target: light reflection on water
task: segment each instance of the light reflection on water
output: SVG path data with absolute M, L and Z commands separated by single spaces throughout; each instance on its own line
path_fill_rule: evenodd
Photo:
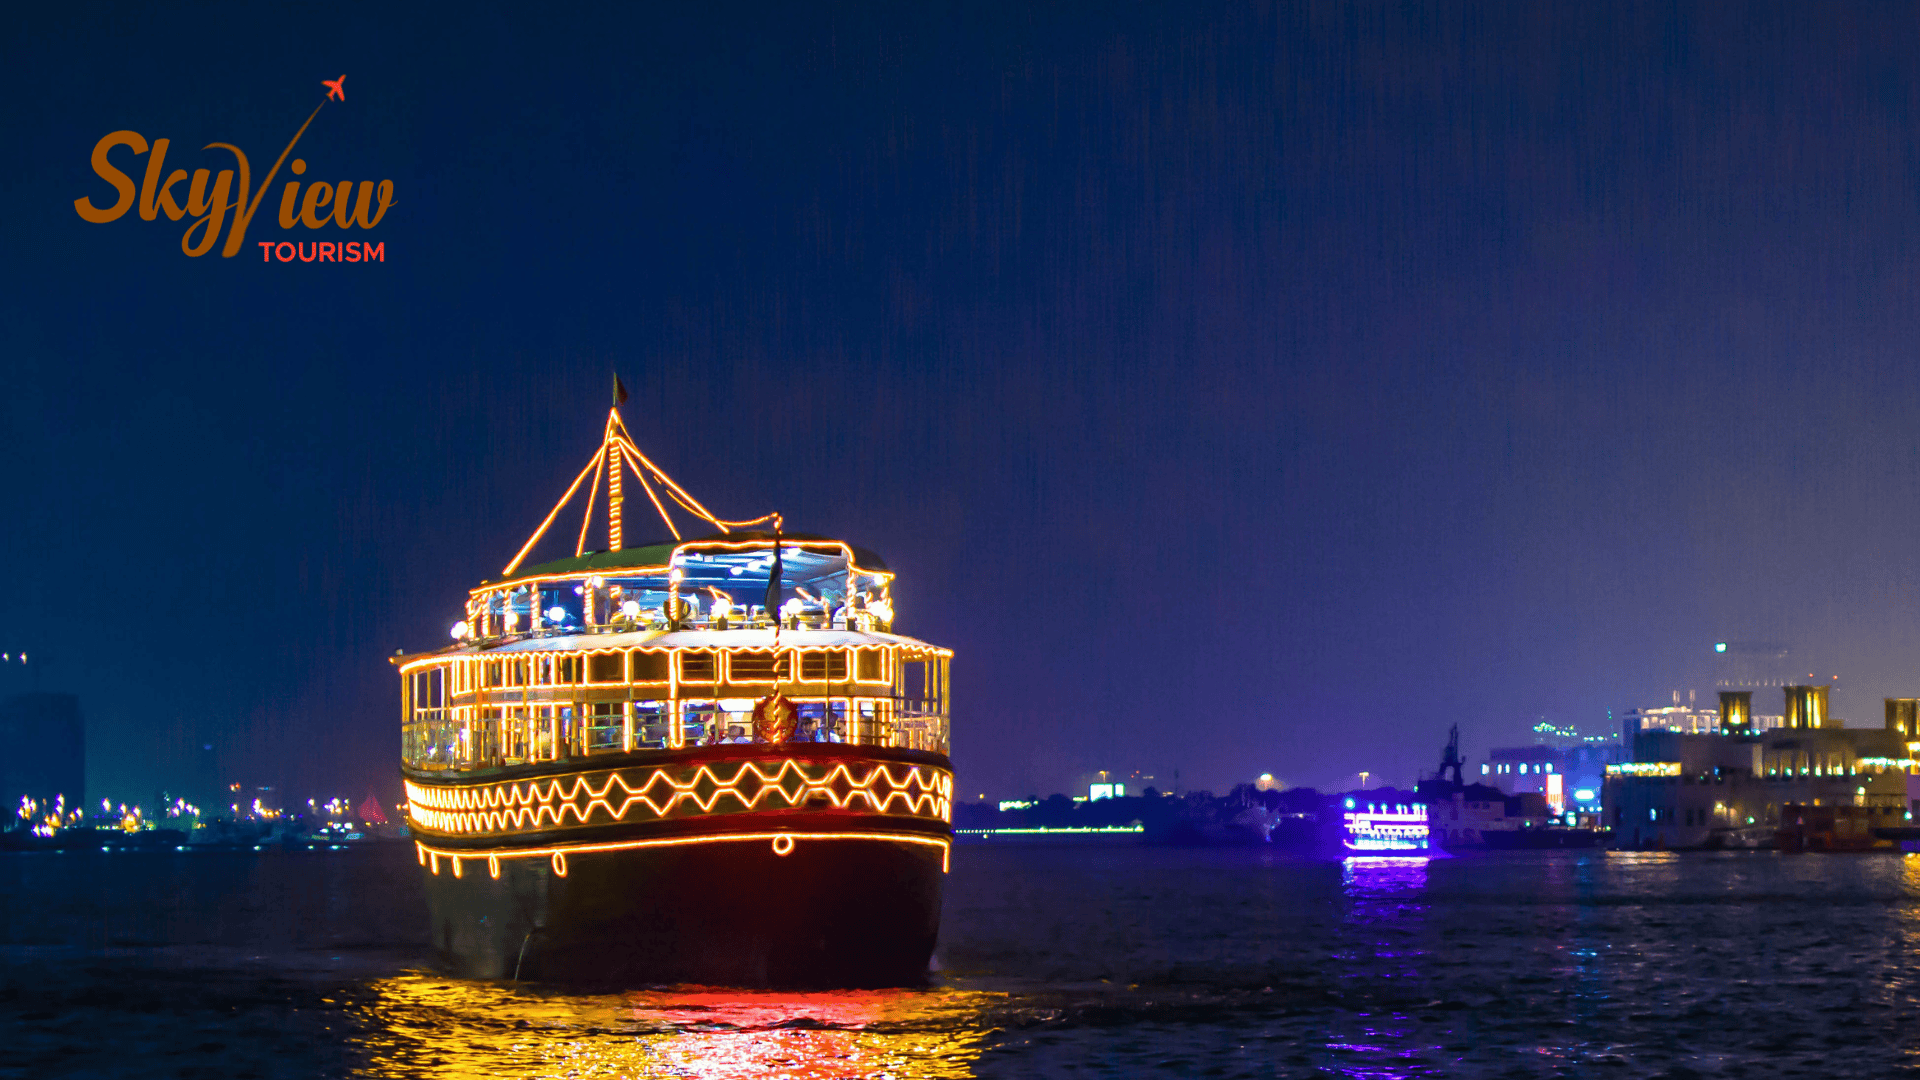
M 884 1076 L 915 1080 L 968 1077 L 985 1033 L 970 1022 L 996 994 L 909 990 L 826 993 L 768 993 L 698 988 L 598 996 L 556 996 L 513 986 L 407 975 L 376 981 L 361 1038 L 368 1076 L 470 1078 L 510 1076 L 601 1077 L 681 1077 L 720 1080 L 753 1077 L 831 1078 Z
M 1420 940 L 1427 910 L 1425 899 L 1429 865 L 1427 858 L 1397 857 L 1364 857 L 1345 860 L 1340 874 L 1345 906 L 1333 953 L 1344 995 L 1364 993 L 1361 987 L 1379 980 L 1422 981 L 1425 971 Z M 1335 1075 L 1367 1080 L 1390 1080 L 1419 1075 L 1428 1054 L 1438 1049 L 1419 1041 L 1417 1025 L 1401 1010 L 1369 1010 L 1338 1015 L 1326 1044 L 1328 1057 L 1323 1066 Z

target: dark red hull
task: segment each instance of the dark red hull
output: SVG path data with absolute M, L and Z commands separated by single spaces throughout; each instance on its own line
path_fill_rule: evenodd
M 676 983 L 769 987 L 859 987 L 909 985 L 922 981 L 936 940 L 950 837 L 950 776 L 940 755 L 861 747 L 717 747 L 579 764 L 449 782 L 441 777 L 408 774 L 417 800 L 449 807 L 448 792 L 569 790 L 536 803 L 496 804 L 490 823 L 520 822 L 475 834 L 448 814 L 423 816 L 440 831 L 416 826 L 435 949 L 450 974 L 628 987 Z M 907 798 L 921 781 L 937 776 L 939 799 Z M 675 801 L 659 770 L 696 796 Z M 527 808 L 589 807 L 584 814 L 527 812 Z M 588 798 L 601 789 L 626 798 Z

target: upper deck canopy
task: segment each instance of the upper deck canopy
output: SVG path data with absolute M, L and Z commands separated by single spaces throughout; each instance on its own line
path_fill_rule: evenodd
M 746 570 L 737 571 L 733 568 L 764 561 L 769 569 L 771 548 L 777 537 L 782 546 L 783 578 L 804 583 L 821 575 L 817 572 L 830 562 L 844 570 L 847 552 L 855 569 L 877 577 L 892 576 L 879 554 L 824 535 L 805 533 L 776 533 L 756 530 L 715 533 L 685 541 L 659 542 L 636 548 L 588 552 L 519 569 L 511 575 L 481 583 L 488 588 L 509 586 L 533 579 L 589 576 L 618 576 L 622 570 L 640 574 L 650 570 L 663 574 L 678 565 L 689 587 L 738 587 Z M 766 575 L 763 571 L 758 578 L 764 584 Z M 675 552 L 683 553 L 676 563 Z
M 469 591 L 465 618 L 451 628 L 454 639 L 479 644 L 526 635 L 549 638 L 580 632 L 697 630 L 740 631 L 755 628 L 891 630 L 893 573 L 877 554 L 822 535 L 784 532 L 778 513 L 738 522 L 719 519 L 633 445 L 616 408 L 609 411 L 600 448 L 501 574 Z M 628 482 L 637 483 L 674 539 L 628 549 L 623 543 L 624 490 Z M 523 565 L 573 499 L 585 496 L 573 556 Z M 718 531 L 685 537 L 668 511 L 670 503 Z M 602 506 L 607 548 L 589 552 L 586 539 Z

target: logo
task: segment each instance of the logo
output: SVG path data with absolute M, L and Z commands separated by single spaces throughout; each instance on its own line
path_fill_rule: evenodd
M 102 209 L 87 195 L 72 204 L 82 220 L 100 225 L 117 221 L 137 205 L 140 219 L 154 222 L 163 212 L 171 222 L 193 219 L 181 237 L 181 252 L 196 259 L 212 250 L 225 233 L 220 255 L 228 259 L 240 252 L 263 196 L 309 126 L 330 101 L 345 102 L 344 76 L 321 82 L 328 92 L 286 146 L 257 189 L 252 188 L 249 158 L 237 145 L 217 141 L 202 148 L 231 154 L 234 168 L 165 171 L 171 140 L 159 137 L 150 144 L 139 132 L 124 130 L 107 133 L 92 147 L 91 169 L 116 192 L 114 203 Z M 394 184 L 389 178 L 375 181 L 305 182 L 296 179 L 286 182 L 279 198 L 277 221 L 281 229 L 373 230 L 394 203 Z M 257 241 L 263 262 L 385 262 L 385 243 L 342 237 L 330 240 L 295 241 Z M 147 157 L 140 185 L 112 160 L 112 152 L 123 146 L 131 153 L 118 156 Z M 307 161 L 294 157 L 289 170 L 297 177 L 306 174 Z M 184 206 L 176 193 L 185 185 Z

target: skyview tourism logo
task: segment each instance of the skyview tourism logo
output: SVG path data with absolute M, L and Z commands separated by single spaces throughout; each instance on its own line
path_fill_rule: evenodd
M 203 150 L 223 150 L 233 155 L 235 168 L 165 171 L 170 139 L 160 137 L 150 144 L 138 131 L 122 130 L 106 134 L 94 145 L 91 156 L 92 170 L 116 191 L 112 205 L 101 209 L 88 195 L 75 200 L 73 206 L 83 220 L 101 225 L 121 219 L 137 202 L 140 219 L 153 222 L 162 212 L 171 220 L 193 219 L 181 238 L 181 251 L 191 258 L 210 252 L 226 230 L 221 256 L 228 259 L 240 251 L 261 199 L 303 134 L 330 100 L 345 101 L 343 76 L 321 82 L 328 92 L 282 152 L 256 191 L 251 185 L 250 161 L 244 151 L 231 143 L 211 142 Z M 324 228 L 373 230 L 393 204 L 393 181 L 310 182 L 301 194 L 301 180 L 287 181 L 279 199 L 278 222 L 282 230 Z M 385 262 L 385 242 L 346 240 L 286 242 L 257 240 L 263 262 Z M 146 155 L 144 178 L 137 191 L 133 179 L 110 159 L 111 151 L 126 146 L 134 157 Z M 289 169 L 297 177 L 307 171 L 307 161 L 295 157 Z M 175 190 L 184 182 L 187 186 L 185 206 L 176 199 Z

